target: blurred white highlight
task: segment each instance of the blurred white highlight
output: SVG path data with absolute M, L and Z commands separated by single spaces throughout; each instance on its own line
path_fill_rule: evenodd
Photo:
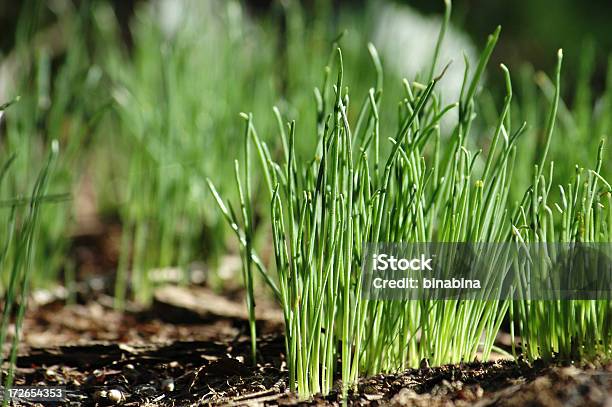
M 385 67 L 393 71 L 396 75 L 407 78 L 411 81 L 417 77 L 421 81 L 425 80 L 428 75 L 436 44 L 442 23 L 442 16 L 427 17 L 406 6 L 389 4 L 385 4 L 376 18 L 374 34 L 374 43 L 379 51 Z M 434 74 L 439 74 L 445 65 L 452 62 L 438 88 L 444 98 L 443 103 L 448 104 L 458 101 L 465 68 L 464 53 L 468 57 L 472 71 L 477 63 L 477 53 L 474 45 L 466 34 L 455 28 L 449 23 L 440 50 Z

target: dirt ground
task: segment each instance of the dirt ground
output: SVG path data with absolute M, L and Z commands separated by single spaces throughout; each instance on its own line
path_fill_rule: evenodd
M 317 396 L 308 400 L 299 400 L 289 392 L 284 360 L 284 342 L 280 314 L 271 307 L 262 314 L 257 367 L 246 362 L 249 349 L 247 323 L 239 296 L 234 300 L 218 296 L 208 289 L 168 287 L 157 292 L 153 306 L 147 311 L 131 309 L 124 313 L 113 312 L 111 297 L 82 295 L 74 305 L 66 305 L 62 299 L 38 298 L 31 307 L 24 326 L 24 338 L 18 361 L 16 385 L 55 385 L 67 387 L 67 400 L 59 405 L 76 406 L 109 406 L 288 405 L 333 406 L 343 404 L 366 406 L 390 405 L 395 406 L 612 406 L 612 363 L 595 362 L 577 365 L 556 363 L 548 365 L 503 360 L 407 370 L 397 374 L 380 375 L 362 379 L 345 400 L 336 390 L 327 396 Z M 14 405 L 44 405 L 22 402 Z

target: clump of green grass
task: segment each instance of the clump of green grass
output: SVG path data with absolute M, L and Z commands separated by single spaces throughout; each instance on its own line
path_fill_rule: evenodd
M 67 7 L 59 17 L 63 23 L 62 35 L 58 35 L 53 45 L 40 35 L 41 15 L 25 5 L 19 20 L 15 47 L 3 62 L 16 68 L 7 88 L 11 95 L 20 95 L 19 101 L 4 112 L 0 156 L 6 158 L 15 153 L 11 171 L 7 172 L 0 188 L 0 197 L 25 197 L 29 195 L 45 162 L 46 153 L 55 139 L 60 144 L 64 153 L 49 187 L 58 202 L 41 208 L 37 256 L 32 261 L 36 275 L 35 284 L 40 287 L 57 283 L 62 270 L 67 264 L 66 254 L 68 250 L 69 236 L 73 229 L 75 208 L 67 201 L 73 191 L 77 189 L 88 152 L 86 146 L 105 100 L 100 94 L 101 71 L 91 62 L 86 43 L 87 13 Z M 7 274 L 0 277 L 0 289 L 5 290 Z M 1 227 L 7 227 L 3 217 L 0 221 Z
M 297 153 L 295 146 L 299 135 L 294 121 L 278 129 L 283 151 L 278 161 L 257 134 L 251 115 L 246 115 L 244 177 L 236 170 L 241 210 L 224 201 L 209 180 L 210 189 L 243 248 L 244 274 L 255 356 L 253 279 L 257 271 L 268 282 L 284 313 L 286 349 L 291 388 L 303 396 L 330 391 L 339 375 L 346 391 L 360 375 L 394 371 L 419 364 L 424 360 L 436 365 L 473 360 L 479 353 L 486 360 L 494 347 L 494 339 L 510 306 L 518 307 L 509 300 L 453 300 L 383 301 L 361 297 L 362 252 L 365 242 L 510 242 L 523 239 L 521 230 L 548 241 L 579 241 L 585 237 L 567 229 L 609 240 L 610 216 L 608 185 L 600 175 L 601 159 L 583 189 L 580 178 L 570 191 L 583 197 L 559 206 L 566 219 L 561 233 L 554 231 L 552 218 L 546 221 L 548 187 L 543 176 L 557 113 L 560 90 L 561 52 L 545 134 L 544 148 L 539 157 L 532 183 L 520 204 L 509 201 L 514 169 L 521 165 L 516 154 L 518 141 L 527 125 L 514 126 L 510 111 L 514 92 L 509 70 L 501 64 L 507 94 L 495 123 L 487 155 L 470 151 L 468 141 L 477 111 L 476 98 L 481 78 L 499 35 L 499 27 L 489 38 L 474 70 L 467 64 L 460 100 L 444 106 L 434 88 L 444 75 L 431 75 L 425 84 L 403 81 L 404 98 L 399 102 L 397 131 L 386 139 L 381 132 L 380 113 L 382 72 L 375 50 L 370 46 L 372 59 L 379 74 L 376 86 L 370 89 L 363 104 L 356 107 L 345 84 L 341 50 L 336 50 L 337 79 L 331 83 L 331 67 L 326 68 L 322 87 L 315 91 L 317 114 L 316 149 L 308 158 Z M 524 303 L 518 308 L 526 345 L 541 352 L 558 347 L 560 337 L 582 339 L 582 346 L 592 349 L 607 334 L 609 302 L 555 303 L 557 318 L 549 320 L 548 307 L 544 302 Z M 249 200 L 250 174 L 249 144 L 253 147 L 261 169 L 263 187 L 268 193 L 276 278 L 272 276 L 252 250 L 252 204 Z M 440 119 L 455 108 L 457 120 L 450 134 L 441 134 Z M 579 211 L 589 223 L 584 230 L 575 224 Z M 562 329 L 577 314 L 587 317 L 573 324 L 569 332 Z M 587 342 L 587 329 L 596 328 L 595 338 Z
M 302 159 L 295 153 L 296 127 L 292 122 L 287 131 L 280 126 L 284 160 L 281 164 L 273 161 L 266 145 L 260 141 L 249 122 L 245 139 L 255 145 L 271 202 L 271 218 L 278 285 L 274 290 L 280 301 L 285 317 L 288 360 L 291 386 L 304 395 L 332 390 L 340 357 L 343 384 L 353 383 L 360 374 L 396 370 L 419 364 L 423 358 L 437 364 L 473 359 L 485 334 L 484 357 L 491 351 L 494 335 L 509 304 L 494 302 L 440 301 L 400 303 L 369 301 L 361 297 L 361 252 L 364 243 L 382 241 L 412 242 L 499 239 L 503 234 L 504 211 L 494 210 L 504 204 L 504 190 L 508 180 L 515 137 L 502 148 L 502 158 L 488 164 L 492 180 L 483 192 L 483 182 L 471 182 L 475 157 L 463 147 L 471 119 L 476 87 L 499 34 L 499 29 L 490 38 L 475 74 L 466 84 L 464 98 L 458 103 L 442 106 L 433 91 L 441 76 L 434 78 L 426 85 L 404 83 L 405 99 L 400 103 L 398 131 L 385 147 L 379 129 L 380 83 L 368 93 L 355 126 L 349 125 L 348 112 L 350 97 L 343 83 L 342 55 L 338 49 L 338 76 L 331 95 L 328 68 L 318 99 L 317 151 L 312 159 Z M 459 122 L 446 149 L 441 150 L 439 121 L 448 111 L 460 107 Z M 231 205 L 225 205 L 210 183 L 218 202 L 242 242 L 248 242 L 249 230 L 239 227 Z M 490 217 L 484 229 L 476 219 L 465 222 L 457 221 L 484 210 Z M 380 67 L 375 50 L 370 47 L 374 65 Z M 246 267 L 246 276 L 252 280 L 252 267 Z M 246 266 L 254 259 L 246 251 Z M 258 269 L 266 276 L 267 271 L 259 265 Z M 428 165 L 423 153 L 431 157 Z
M 590 244 L 611 243 L 612 204 L 610 184 L 598 174 L 602 166 L 603 140 L 597 158 L 595 170 L 586 170 L 576 166 L 574 179 L 566 185 L 559 187 L 562 198 L 560 204 L 550 202 L 552 170 L 548 177 L 540 176 L 534 179 L 534 188 L 529 190 L 513 221 L 515 238 L 522 243 L 575 242 Z M 511 310 L 513 332 L 517 323 L 519 329 L 522 351 L 531 360 L 542 358 L 547 361 L 557 358 L 568 360 L 602 357 L 606 359 L 612 358 L 612 303 L 608 288 L 602 286 L 603 293 L 608 293 L 595 300 L 569 300 L 565 299 L 531 300 L 526 296 L 521 300 L 513 302 Z M 604 254 L 609 255 L 609 248 Z M 607 284 L 604 279 L 600 284 Z
M 194 261 L 207 261 L 211 286 L 217 286 L 214 270 L 225 243 L 223 224 L 199 180 L 213 174 L 233 174 L 233 162 L 227 158 L 242 154 L 243 145 L 235 118 L 244 104 L 261 120 L 258 127 L 264 140 L 269 140 L 276 127 L 276 119 L 265 114 L 272 104 L 279 105 L 279 111 L 302 117 L 314 116 L 311 106 L 312 90 L 305 85 L 312 82 L 313 72 L 306 68 L 313 63 L 324 64 L 329 56 L 326 24 L 330 19 L 328 6 L 322 1 L 311 24 L 297 1 L 283 2 L 266 17 L 250 15 L 237 1 L 219 2 L 203 1 L 182 3 L 182 16 L 175 30 L 165 31 L 159 19 L 164 17 L 162 11 L 149 4 L 138 9 L 131 25 L 135 48 L 129 52 L 107 33 L 101 40 L 118 44 L 105 58 L 105 70 L 112 79 L 115 104 L 112 132 L 119 135 L 115 142 L 125 154 L 112 153 L 115 165 L 106 172 L 116 188 L 108 194 L 101 194 L 104 199 L 116 199 L 107 206 L 117 208 L 123 227 L 123 234 L 115 295 L 117 307 L 121 308 L 130 288 L 140 302 L 149 302 L 154 287 L 149 270 L 168 267 L 178 267 L 187 272 Z M 239 198 L 231 176 L 226 176 L 227 182 L 219 182 L 218 187 L 223 195 Z M 298 151 L 312 144 L 312 139 L 298 141 Z M 254 224 L 253 247 L 261 239 Z M 261 193 L 254 190 L 253 199 L 259 202 Z M 279 29 L 279 19 L 286 25 L 286 32 Z M 304 119 L 303 124 L 309 128 L 315 123 Z M 99 21 L 105 15 L 101 8 Z
M 187 2 L 180 23 L 175 32 L 164 31 L 158 19 L 165 17 L 154 6 L 139 9 L 133 24 L 135 47 L 131 56 L 114 53 L 106 68 L 115 83 L 114 92 L 120 137 L 117 141 L 131 158 L 117 175 L 120 191 L 119 212 L 123 227 L 120 262 L 115 293 L 117 306 L 122 307 L 130 282 L 137 299 L 145 304 L 150 300 L 153 286 L 149 273 L 151 269 L 177 266 L 187 273 L 191 262 L 202 259 L 204 251 L 208 252 L 211 265 L 223 242 L 222 232 L 217 225 L 217 213 L 205 210 L 203 203 L 209 198 L 197 180 L 214 171 L 229 173 L 233 170 L 232 162 L 226 159 L 238 153 L 240 144 L 230 135 L 238 130 L 233 119 L 230 123 L 232 107 L 248 92 L 254 100 L 272 102 L 272 85 L 264 80 L 254 80 L 271 68 L 270 50 L 254 49 L 253 44 L 242 42 L 247 30 L 259 40 L 260 34 L 250 27 L 238 3 Z
M 536 165 L 532 185 L 525 194 L 514 215 L 513 224 L 514 238 L 524 244 L 557 242 L 608 243 L 612 242 L 612 206 L 610 185 L 602 175 L 605 151 L 603 138 L 599 143 L 594 170 L 586 170 L 576 165 L 573 176 L 567 184 L 558 186 L 561 199 L 559 203 L 553 202 L 551 189 L 554 177 L 553 162 L 545 176 L 546 159 L 551 143 L 558 109 L 560 105 L 561 65 L 563 54 L 559 51 L 551 106 L 546 127 L 544 149 L 538 165 Z M 517 315 L 524 354 L 532 360 L 539 358 L 550 360 L 555 356 L 570 360 L 601 355 L 609 358 L 612 354 L 612 343 L 610 333 L 612 325 L 612 300 L 604 298 L 597 300 L 563 300 L 535 301 L 526 299 L 512 303 L 511 315 Z M 603 124 L 599 131 L 605 131 L 607 125 Z M 605 138 L 605 133 L 599 134 Z
M 59 145 L 55 140 L 45 163 L 38 176 L 33 188 L 31 195 L 28 199 L 14 199 L 2 201 L 1 211 L 8 211 L 7 222 L 3 224 L 2 243 L 0 254 L 0 269 L 5 270 L 9 281 L 3 294 L 4 301 L 0 326 L 0 367 L 6 359 L 10 362 L 8 373 L 4 381 L 4 388 L 8 390 L 12 385 L 19 342 L 33 276 L 36 276 L 34 260 L 39 256 L 40 247 L 38 243 L 41 235 L 41 212 L 42 206 L 46 200 L 54 200 L 53 196 L 46 195 L 52 172 L 54 172 Z M 15 155 L 11 155 L 5 162 L 0 170 L 0 185 L 4 181 L 10 167 L 15 162 Z M 14 315 L 14 329 L 8 358 L 4 354 L 4 344 L 7 339 L 10 322 Z M 2 405 L 8 405 L 9 398 L 5 398 Z

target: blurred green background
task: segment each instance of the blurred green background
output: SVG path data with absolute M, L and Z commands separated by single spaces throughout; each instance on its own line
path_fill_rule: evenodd
M 612 2 L 605 0 L 591 0 L 587 1 L 571 0 L 462 0 L 453 2 L 452 22 L 466 32 L 477 44 L 482 45 L 486 37 L 498 23 L 503 26 L 504 41 L 497 47 L 493 60 L 518 61 L 530 60 L 534 65 L 546 68 L 554 65 L 554 58 L 548 55 L 551 49 L 564 48 L 569 55 L 579 53 L 581 48 L 589 41 L 597 44 L 600 62 L 605 61 L 607 55 L 612 49 L 612 28 L 610 22 L 612 15 Z M 33 13 L 40 13 L 41 25 L 52 23 L 56 18 L 49 9 L 55 2 L 25 1 L 5 1 L 0 3 L 0 50 L 6 54 L 14 46 L 16 30 L 20 14 L 25 9 L 29 9 Z M 136 9 L 148 0 L 109 0 L 120 22 L 124 40 L 128 42 L 132 41 L 128 25 Z M 406 5 L 428 16 L 440 16 L 444 9 L 443 1 L 419 0 L 395 0 L 395 3 Z M 278 13 L 278 0 L 247 0 L 243 2 L 254 16 Z M 335 10 L 342 8 L 363 12 L 366 7 L 366 0 L 329 0 Z M 313 0 L 303 0 L 304 9 L 312 12 L 319 5 Z M 77 6 L 85 1 L 73 1 Z
M 0 159 L 5 163 L 13 153 L 17 156 L 0 187 L 0 201 L 29 195 L 53 139 L 59 140 L 60 155 L 48 189 L 51 194 L 69 194 L 71 199 L 43 206 L 33 268 L 38 286 L 61 280 L 69 284 L 95 272 L 109 276 L 119 307 L 128 292 L 137 293 L 145 303 L 159 277 L 189 282 L 196 271 L 204 271 L 212 284 L 239 280 L 235 270 L 226 273 L 227 255 L 237 254 L 203 181 L 210 176 L 225 197 L 236 195 L 233 180 L 233 159 L 240 156 L 243 125 L 239 112 L 252 112 L 261 138 L 268 143 L 272 156 L 280 153 L 277 120 L 271 109 L 276 105 L 285 120 L 297 120 L 297 153 L 310 151 L 317 127 L 313 88 L 321 85 L 334 40 L 344 33 L 339 41 L 345 57 L 345 80 L 357 105 L 365 98 L 376 77 L 366 46 L 371 40 L 378 48 L 385 71 L 380 131 L 395 128 L 398 101 L 405 97 L 400 80 L 425 82 L 444 9 L 443 1 L 419 0 L 405 2 L 297 0 L 218 1 L 126 0 L 27 0 L 0 2 L 0 105 L 20 95 L 20 101 L 7 109 L 0 125 Z M 488 36 L 500 24 L 504 29 L 487 69 L 470 147 L 487 149 L 504 95 L 500 61 L 510 68 L 514 85 L 513 123 L 528 122 L 528 129 L 519 146 L 519 153 L 535 160 L 542 148 L 544 126 L 551 95 L 551 76 L 559 47 L 565 54 L 558 125 L 550 157 L 562 163 L 555 174 L 557 182 L 567 182 L 574 172 L 573 164 L 592 167 L 600 139 L 610 133 L 611 105 L 612 1 L 497 1 L 475 0 L 453 2 L 452 23 L 435 70 L 453 62 L 439 89 L 443 103 L 456 102 L 464 67 L 462 52 L 474 64 Z M 532 164 L 516 168 L 512 196 L 516 200 L 531 182 Z M 268 212 L 257 188 L 254 198 L 260 218 Z M 5 238 L 9 216 L 0 216 L 0 236 Z M 354 121 L 358 112 L 351 108 L 348 118 Z M 265 243 L 268 236 L 263 231 L 258 239 Z

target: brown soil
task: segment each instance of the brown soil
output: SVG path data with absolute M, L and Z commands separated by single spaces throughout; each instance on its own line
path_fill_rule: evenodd
M 300 400 L 288 390 L 281 323 L 275 310 L 262 313 L 257 366 L 248 363 L 249 346 L 247 325 L 240 302 L 230 302 L 202 288 L 172 288 L 159 291 L 150 311 L 131 310 L 122 314 L 112 311 L 110 297 L 99 296 L 86 303 L 67 306 L 60 299 L 32 307 L 24 327 L 24 339 L 18 362 L 16 385 L 61 385 L 68 389 L 68 400 L 61 405 L 86 406 L 122 405 L 127 406 L 267 405 L 339 405 L 345 402 L 350 405 L 435 406 L 612 406 L 612 363 L 572 365 L 515 362 L 504 360 L 408 370 L 397 374 L 380 375 L 362 379 L 344 400 L 336 390 L 327 396 L 317 396 L 307 400 Z M 204 296 L 207 301 L 193 301 Z

